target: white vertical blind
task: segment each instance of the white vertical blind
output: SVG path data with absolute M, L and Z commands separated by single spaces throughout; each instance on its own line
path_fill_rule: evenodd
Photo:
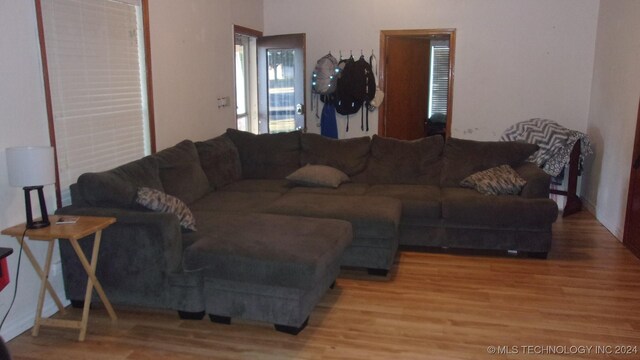
M 61 191 L 63 205 L 70 204 L 69 186 L 83 173 L 106 170 L 149 154 L 150 150 L 149 143 L 146 89 L 146 77 L 144 71 L 144 52 L 141 13 L 140 7 L 127 2 L 103 0 L 43 0 L 42 11 L 53 112 Z
M 435 113 L 447 114 L 449 71 L 449 46 L 448 41 L 432 41 L 431 52 L 431 62 L 429 110 L 429 118 Z

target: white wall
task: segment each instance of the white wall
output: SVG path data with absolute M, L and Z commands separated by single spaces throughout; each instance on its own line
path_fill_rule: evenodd
M 586 165 L 583 187 L 583 196 L 590 210 L 594 212 L 601 223 L 607 227 L 618 239 L 622 239 L 635 131 L 638 112 L 638 103 L 640 95 L 640 2 L 636 0 L 601 0 L 598 21 L 595 59 L 587 133 L 593 141 L 596 154 Z
M 151 46 L 155 109 L 156 138 L 158 150 L 171 146 L 184 139 L 201 140 L 210 138 L 220 134 L 230 127 L 236 128 L 234 101 L 233 56 L 233 24 L 263 31 L 263 11 L 262 0 L 193 0 L 188 2 L 171 0 L 150 0 L 150 14 Z M 216 99 L 220 97 L 229 97 L 231 101 L 228 107 L 218 108 Z
M 24 199 L 22 189 L 10 187 L 6 173 L 6 158 L 5 151 L 6 147 L 29 145 L 49 145 L 48 129 L 36 23 L 34 1 L 0 0 L 0 129 L 0 221 L 0 228 L 5 228 L 25 221 Z M 27 258 L 23 253 L 20 270 L 16 301 L 0 332 L 1 336 L 6 340 L 13 338 L 33 325 L 40 281 Z M 0 317 L 5 315 L 9 308 L 16 279 L 19 247 L 15 239 L 0 235 L 0 246 L 14 248 L 14 254 L 9 256 L 8 260 L 11 282 L 0 294 Z M 59 254 L 54 254 L 54 268 L 56 274 L 49 278 L 59 294 L 64 294 L 60 272 Z M 39 260 L 43 263 L 46 252 L 46 243 L 29 241 L 30 246 Z M 55 209 L 55 197 L 52 186 L 46 186 L 46 199 L 50 212 Z M 54 302 L 48 298 L 45 304 L 45 314 L 50 315 L 56 311 Z
M 481 140 L 497 140 L 504 129 L 513 123 L 535 117 L 543 117 L 553 119 L 570 128 L 586 131 L 598 9 L 598 0 L 485 0 L 395 0 L 264 0 L 265 35 L 302 32 L 307 34 L 307 72 L 309 77 L 317 59 L 330 51 L 337 56 L 339 50 L 348 56 L 350 48 L 358 57 L 361 49 L 368 55 L 372 49 L 378 54 L 380 30 L 451 28 L 457 28 L 453 114 L 453 136 Z M 348 137 L 363 135 L 359 130 L 359 116 L 351 118 L 358 126 L 352 125 Z M 309 131 L 318 132 L 314 116 L 309 110 L 307 119 Z M 377 132 L 377 112 L 370 119 L 371 129 L 369 135 Z M 338 119 L 340 136 L 344 136 L 345 119 Z

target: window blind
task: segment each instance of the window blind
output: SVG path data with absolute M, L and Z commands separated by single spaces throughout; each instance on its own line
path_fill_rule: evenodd
M 449 45 L 433 45 L 431 51 L 431 59 L 430 96 L 430 104 L 429 118 L 435 113 L 447 114 L 448 85 L 449 77 Z
M 139 158 L 150 153 L 141 6 L 134 1 L 84 0 L 47 0 L 41 2 L 53 114 L 62 205 L 70 204 L 69 186 L 83 173 L 103 171 Z

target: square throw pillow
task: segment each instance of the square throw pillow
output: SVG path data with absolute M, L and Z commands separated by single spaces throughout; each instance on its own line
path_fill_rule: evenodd
M 338 188 L 341 184 L 350 180 L 348 176 L 343 172 L 337 169 L 323 165 L 306 165 L 286 177 L 286 179 L 295 184 L 304 186 L 315 187 L 325 187 Z
M 181 226 L 187 230 L 196 231 L 196 222 L 192 212 L 182 200 L 158 190 L 144 187 L 138 188 L 136 202 L 144 207 L 157 212 L 171 213 L 176 215 L 179 219 Z
M 510 165 L 500 165 L 502 166 L 495 167 L 475 173 L 462 180 L 460 184 L 462 187 L 473 188 L 479 192 L 486 195 L 516 195 L 520 193 L 522 189 L 526 184 L 526 182 Z

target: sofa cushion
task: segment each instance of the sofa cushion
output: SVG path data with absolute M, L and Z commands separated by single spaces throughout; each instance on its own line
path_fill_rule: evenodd
M 287 193 L 275 201 L 264 210 L 268 213 L 321 218 L 330 218 L 350 221 L 353 227 L 354 237 L 364 238 L 383 239 L 395 238 L 401 215 L 401 201 L 392 198 L 373 196 L 329 196 L 321 194 L 299 193 Z
M 135 202 L 138 187 L 146 187 L 159 190 L 163 190 L 163 186 L 160 180 L 158 164 L 155 158 L 149 156 L 103 172 L 82 174 L 78 179 L 78 191 L 86 204 L 90 206 L 123 208 L 124 209 L 138 208 L 139 207 Z
M 414 218 L 439 219 L 441 216 L 440 188 L 438 186 L 426 185 L 379 184 L 370 186 L 366 194 L 370 195 L 390 197 L 400 200 L 402 203 L 402 218 Z
M 239 131 L 234 129 L 228 129 L 227 134 L 237 148 L 239 153 L 242 166 L 242 176 L 246 179 L 283 179 L 292 172 L 300 167 L 300 132 L 296 131 L 287 133 L 265 134 L 256 135 L 248 132 Z
M 230 184 L 218 190 L 220 191 L 249 192 L 270 192 L 285 193 L 289 191 L 292 187 L 288 180 L 284 179 L 243 179 Z
M 322 165 L 311 165 L 309 164 L 297 170 L 285 178 L 294 184 L 310 187 L 323 187 L 338 188 L 343 183 L 349 181 L 349 177 L 343 172 L 333 167 Z
M 178 218 L 181 226 L 187 230 L 196 231 L 196 222 L 193 214 L 186 204 L 176 197 L 167 194 L 159 190 L 144 187 L 140 187 L 137 192 L 136 202 L 144 207 L 157 212 L 170 213 L 176 215 Z
M 168 194 L 178 198 L 187 204 L 189 204 L 201 197 L 208 192 L 210 188 L 208 179 L 201 166 L 197 151 L 194 143 L 189 140 L 184 140 L 176 145 L 159 152 L 152 156 L 158 159 L 160 177 L 164 191 Z
M 441 157 L 444 144 L 444 139 L 440 136 L 433 136 L 411 141 L 382 137 L 374 135 L 371 142 L 371 153 L 365 174 L 367 182 L 374 184 L 418 184 L 439 185 L 442 165 Z
M 244 192 L 222 191 L 216 191 L 207 194 L 193 203 L 189 206 L 196 216 L 198 220 L 202 216 L 206 216 L 211 212 L 238 212 L 243 213 L 260 212 L 283 194 L 276 192 Z
M 329 219 L 316 219 L 288 216 L 264 214 L 240 214 L 220 213 L 210 216 L 206 224 L 201 225 L 202 233 L 206 232 L 208 236 L 202 236 L 184 251 L 184 268 L 188 271 L 204 269 L 207 277 L 217 278 L 232 281 L 290 288 L 310 289 L 324 276 L 328 266 L 341 256 L 345 248 L 350 244 L 352 237 L 351 225 L 344 221 Z
M 512 195 L 493 197 L 486 196 L 472 189 L 458 188 L 442 188 L 442 216 L 449 226 L 469 226 L 492 227 L 532 229 L 546 229 L 556 220 L 558 212 L 557 204 L 552 199 L 527 199 Z
M 460 184 L 463 187 L 472 188 L 485 195 L 518 195 L 526 183 L 510 165 L 500 165 L 502 166 L 495 167 L 475 173 L 462 180 Z
M 327 165 L 338 169 L 351 176 L 361 172 L 365 169 L 369 154 L 370 142 L 370 137 L 363 137 L 337 140 L 325 137 L 317 134 L 306 133 L 301 135 L 301 146 L 302 150 L 301 157 L 301 165 L 312 164 Z
M 242 178 L 242 170 L 239 153 L 236 147 L 229 137 L 224 134 L 215 138 L 206 141 L 196 142 L 195 145 L 198 153 L 201 166 L 207 177 L 210 185 L 215 188 L 219 188 L 229 184 Z
M 351 195 L 364 195 L 369 187 L 369 185 L 365 183 L 353 183 L 344 183 L 337 188 L 304 187 L 296 187 L 292 188 L 289 192 L 294 193 L 309 193 L 331 195 L 343 195 L 347 196 Z
M 460 182 L 465 178 L 473 173 L 501 165 L 509 165 L 514 168 L 523 162 L 538 149 L 538 145 L 521 142 L 485 142 L 451 138 L 446 141 L 444 152 L 444 166 L 441 179 L 441 185 L 448 187 L 458 187 Z

